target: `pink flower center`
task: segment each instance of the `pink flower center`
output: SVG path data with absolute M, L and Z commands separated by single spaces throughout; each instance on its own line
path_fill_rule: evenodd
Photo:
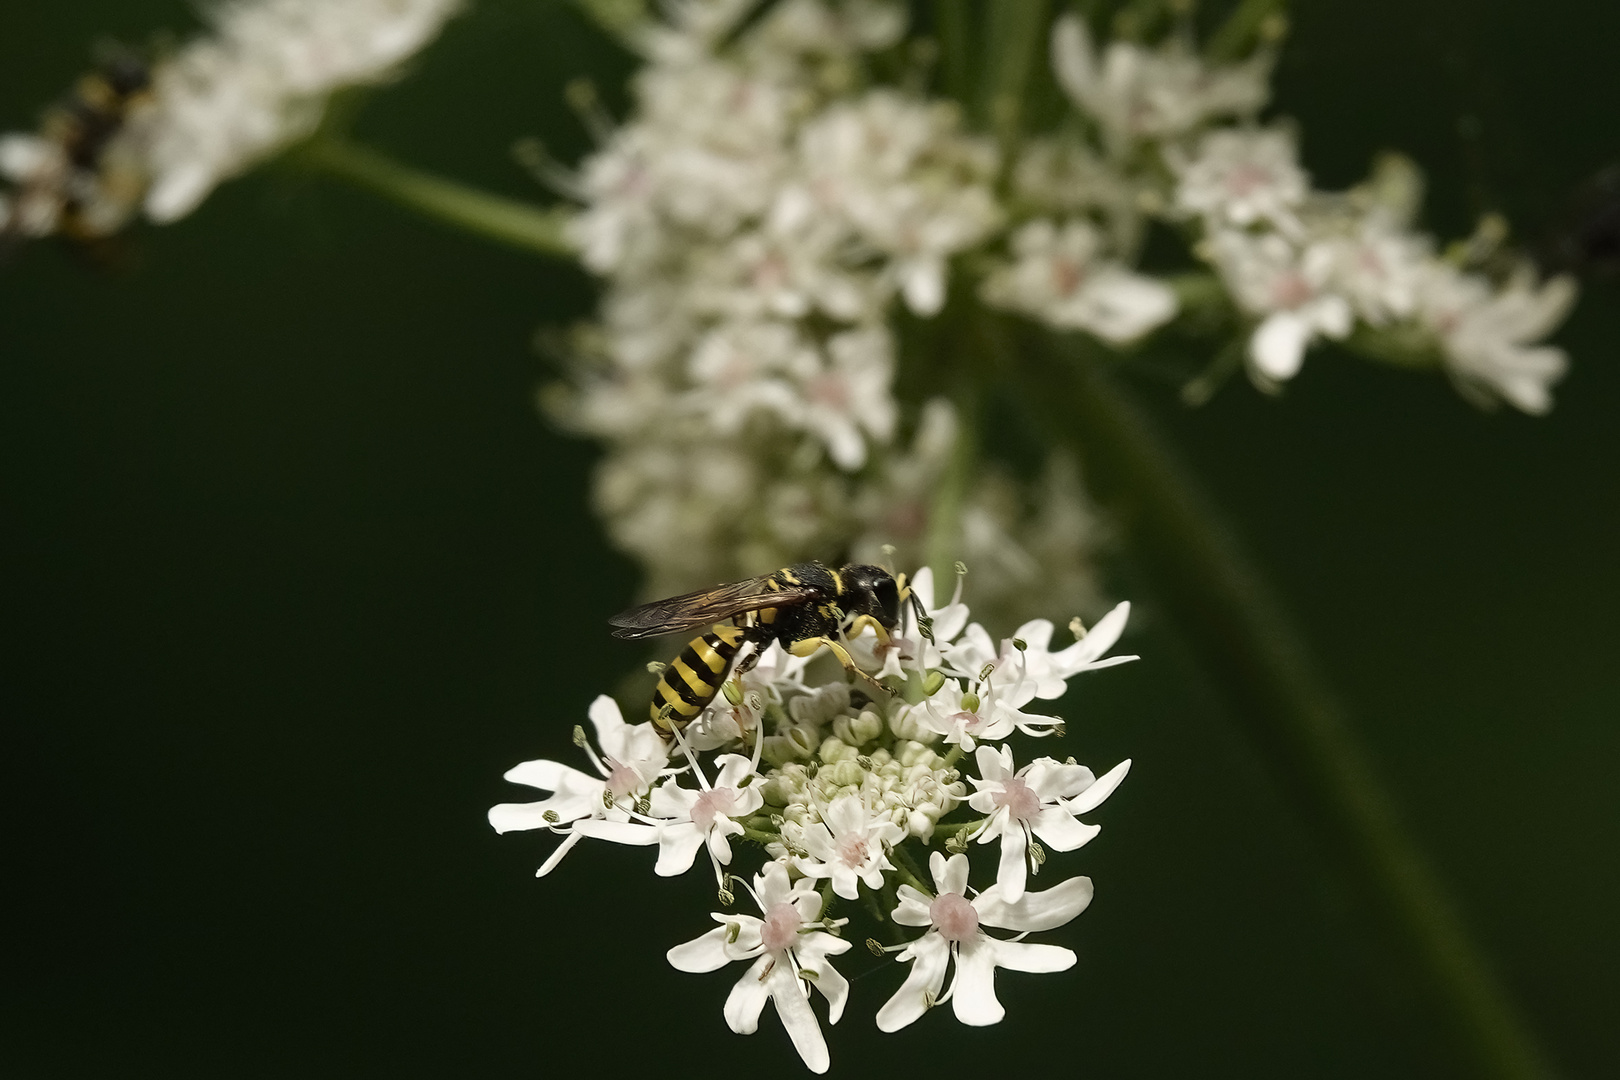
M 847 866 L 854 868 L 862 866 L 868 858 L 869 847 L 867 839 L 862 836 L 851 834 L 840 839 L 836 847 L 837 858 Z
M 691 809 L 691 820 L 702 830 L 709 830 L 718 816 L 730 817 L 736 809 L 736 791 L 731 788 L 717 788 L 700 794 Z
M 614 759 L 608 757 L 609 771 L 606 783 L 610 792 L 616 800 L 633 792 L 641 786 L 641 778 L 634 770 Z
M 1054 291 L 1061 296 L 1068 296 L 1073 294 L 1085 279 L 1085 271 L 1077 262 L 1066 258 L 1056 258 L 1051 265 L 1051 272 Z
M 963 711 L 955 714 L 949 719 L 955 724 L 960 724 L 965 731 L 972 731 L 980 725 L 982 719 L 977 713 Z
M 851 401 L 850 387 L 846 379 L 838 375 L 827 374 L 813 377 L 807 382 L 805 390 L 806 397 L 813 402 L 826 405 L 840 412 L 848 411 Z
M 995 806 L 1007 808 L 1012 818 L 1019 821 L 1030 821 L 1038 814 L 1040 807 L 1040 799 L 1021 778 L 1014 777 L 1003 781 L 1003 789 L 992 796 Z
M 1311 298 L 1313 291 L 1309 283 L 1298 273 L 1288 273 L 1279 277 L 1273 286 L 1273 301 L 1279 308 L 1292 309 L 1301 306 Z
M 1238 166 L 1228 175 L 1227 185 L 1230 193 L 1237 196 L 1246 196 L 1269 185 L 1273 179 L 1270 171 L 1262 166 L 1249 164 Z
M 979 931 L 979 915 L 970 902 L 960 893 L 943 893 L 930 904 L 930 917 L 933 925 L 947 941 L 959 943 L 973 939 Z
M 766 950 L 774 952 L 791 948 L 796 942 L 799 931 L 802 925 L 802 920 L 796 908 L 791 903 L 783 902 L 773 906 L 765 913 L 761 927 L 761 940 Z
M 779 257 L 772 255 L 763 258 L 754 265 L 752 277 L 754 286 L 759 289 L 769 291 L 782 287 L 787 282 L 787 268 Z

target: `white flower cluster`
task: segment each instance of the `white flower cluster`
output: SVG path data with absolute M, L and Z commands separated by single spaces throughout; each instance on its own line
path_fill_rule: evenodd
M 944 307 L 952 257 L 986 244 L 1005 220 L 994 187 L 1001 162 L 994 142 L 965 133 L 956 107 L 869 82 L 870 57 L 899 43 L 906 26 L 900 5 L 878 0 L 783 0 L 739 32 L 749 0 L 687 0 L 639 38 L 648 63 L 635 79 L 635 112 L 565 186 L 586 204 L 572 226 L 584 263 L 609 281 L 599 325 L 577 337 L 572 387 L 550 400 L 561 423 L 608 443 L 595 494 L 613 540 L 648 568 L 650 592 L 675 592 L 702 581 L 739 577 L 793 561 L 896 544 L 903 558 L 920 558 L 934 494 L 949 465 L 957 426 L 951 407 L 936 401 L 903 418 L 893 393 L 898 341 L 891 323 L 897 304 L 926 319 Z M 1017 554 L 1048 546 L 1051 538 L 1007 480 L 975 476 L 973 503 Z M 1070 594 L 1090 591 L 1080 558 Z M 980 549 L 965 543 L 952 553 L 979 561 Z
M 1409 164 L 1387 157 L 1371 181 L 1347 192 L 1314 191 L 1298 162 L 1293 131 L 1276 125 L 1211 132 L 1169 161 L 1177 175 L 1175 210 L 1200 224 L 1200 253 L 1213 263 L 1240 310 L 1256 321 L 1246 349 L 1252 375 L 1262 385 L 1282 383 L 1299 371 L 1306 349 L 1317 338 L 1346 339 L 1358 325 L 1388 334 L 1418 350 L 1434 353 L 1461 390 L 1478 401 L 1502 400 L 1526 412 L 1539 415 L 1552 407 L 1550 388 L 1563 374 L 1568 363 L 1562 349 L 1536 344 L 1559 325 L 1575 301 L 1574 281 L 1558 277 L 1537 286 L 1533 269 L 1523 262 L 1497 282 L 1468 268 L 1467 260 L 1484 252 L 1486 244 L 1460 245 L 1452 257 L 1437 256 L 1432 240 L 1412 227 L 1419 185 Z
M 1068 948 L 1023 942 L 1025 934 L 1061 927 L 1087 907 L 1093 891 L 1088 877 L 1072 877 L 1042 891 L 1028 889 L 1050 851 L 1069 852 L 1091 841 L 1099 829 L 1080 820 L 1115 790 L 1130 766 L 1127 760 L 1101 777 L 1073 761 L 1040 756 L 1020 767 L 1004 740 L 1015 732 L 1038 737 L 1063 733 L 1059 718 L 1025 711 L 1033 702 L 1061 697 L 1069 678 L 1136 658 L 1103 656 L 1123 632 L 1129 609 L 1123 604 L 1069 647 L 1052 649 L 1053 624 L 1037 619 L 997 644 L 959 600 L 933 610 L 932 575 L 925 568 L 912 585 L 932 624 L 909 612 L 894 638 L 880 647 L 871 631 L 846 643 L 867 671 L 896 689 L 888 694 L 834 666 L 825 682 L 812 677 L 814 658 L 793 658 L 775 644 L 671 745 L 649 722 L 627 725 L 613 699 L 600 696 L 589 710 L 597 745 L 575 732 L 595 775 L 548 759 L 519 764 L 505 778 L 548 793 L 538 802 L 495 805 L 488 816 L 496 831 L 546 829 L 564 838 L 538 871 L 543 877 L 584 838 L 657 848 L 656 874 L 684 874 L 704 850 L 728 908 L 740 883 L 760 913 L 714 912 L 715 929 L 668 952 L 669 962 L 683 971 L 707 972 L 737 961 L 750 964 L 724 1005 L 726 1022 L 738 1033 L 753 1033 L 766 1002 L 771 1002 L 804 1062 L 817 1073 L 828 1069 L 829 1052 L 809 999 L 812 986 L 826 998 L 830 1023 L 842 1015 L 849 985 L 830 961 L 852 947 L 832 909 L 841 901 L 875 900 L 899 943 L 884 950 L 911 964 L 907 978 L 876 1014 L 879 1028 L 892 1032 L 948 1000 L 963 1024 L 996 1024 L 1004 1014 L 993 989 L 994 970 L 1059 971 L 1076 963 Z M 969 887 L 969 842 L 998 847 L 996 881 L 980 892 Z M 764 867 L 746 878 L 734 870 L 739 838 L 761 850 Z M 991 935 L 989 928 L 1014 931 L 1014 939 Z
M 647 63 L 635 80 L 633 113 L 564 185 L 585 204 L 572 229 L 585 264 L 608 282 L 599 323 L 576 335 L 571 384 L 548 399 L 562 423 L 606 442 L 595 498 L 615 542 L 647 568 L 649 592 L 672 592 L 809 558 L 876 558 L 884 543 L 912 562 L 948 551 L 983 568 L 987 607 L 1024 609 L 1062 567 L 1064 611 L 1097 602 L 1090 567 L 1099 534 L 1083 496 L 1017 482 L 982 462 L 956 461 L 959 418 L 945 402 L 897 401 L 898 311 L 926 320 L 942 312 L 952 277 L 976 282 L 967 299 L 1127 347 L 1178 314 L 1171 283 L 1135 269 L 1150 224 L 1177 229 L 1216 270 L 1225 311 L 1237 310 L 1252 378 L 1268 389 L 1294 375 L 1312 341 L 1364 329 L 1361 351 L 1407 364 L 1444 364 L 1461 386 L 1539 413 L 1565 361 L 1559 349 L 1534 345 L 1566 312 L 1574 287 L 1560 279 L 1537 289 L 1523 270 L 1499 286 L 1435 254 L 1411 226 L 1417 181 L 1390 168 L 1365 187 L 1337 195 L 1312 191 L 1287 128 L 1255 126 L 1269 95 L 1270 49 L 1235 64 L 1211 64 L 1179 32 L 1156 48 L 1118 40 L 1098 50 L 1082 18 L 1060 17 L 1051 36 L 1052 71 L 1074 110 L 1057 132 L 1028 138 L 1008 163 L 992 142 L 965 132 L 956 107 L 873 81 L 878 57 L 894 68 L 906 26 L 899 7 L 879 0 L 786 0 L 755 13 L 752 0 L 686 0 L 638 32 Z M 929 351 L 977 347 L 934 341 Z
M 88 236 L 106 235 L 122 227 L 138 209 L 155 222 L 170 222 L 192 212 L 216 186 L 316 130 L 331 94 L 345 87 L 382 81 L 436 36 L 461 0 L 229 0 L 208 9 L 210 30 L 156 63 L 126 100 L 90 100 L 75 103 L 114 130 L 98 136 L 94 154 L 79 153 L 79 129 L 35 135 L 12 134 L 0 141 L 0 173 L 18 188 L 6 217 L 12 230 L 33 237 L 56 232 L 68 211 L 76 232 Z
M 1115 41 L 1099 53 L 1082 18 L 1067 16 L 1056 22 L 1052 42 L 1053 73 L 1090 129 L 1029 143 L 1015 169 L 1015 191 L 1023 201 L 1047 211 L 1013 233 L 1012 261 L 987 277 L 981 292 L 987 303 L 1035 316 L 1053 327 L 1085 330 L 1108 342 L 1129 341 L 1171 317 L 1176 303 L 1167 286 L 1123 268 L 1135 255 L 1148 219 L 1191 230 L 1196 252 L 1213 265 L 1237 309 L 1251 323 L 1245 353 L 1252 379 L 1270 389 L 1296 374 L 1313 340 L 1348 338 L 1359 326 L 1378 333 L 1363 351 L 1408 364 L 1438 363 L 1475 400 L 1499 398 L 1529 413 L 1543 413 L 1551 406 L 1550 388 L 1567 366 L 1562 350 L 1534 344 L 1556 328 L 1574 300 L 1574 283 L 1558 278 L 1538 287 L 1527 264 L 1494 281 L 1467 268 L 1482 245 L 1460 246 L 1449 259 L 1437 256 L 1430 238 L 1413 230 L 1420 184 L 1411 166 L 1389 157 L 1369 183 L 1343 194 L 1314 191 L 1297 158 L 1295 134 L 1286 126 L 1261 127 L 1254 120 L 1267 101 L 1271 56 L 1265 48 L 1240 65 L 1208 65 L 1179 34 L 1157 49 Z

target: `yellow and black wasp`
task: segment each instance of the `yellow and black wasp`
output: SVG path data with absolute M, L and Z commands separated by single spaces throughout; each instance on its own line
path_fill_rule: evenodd
M 733 661 L 745 644 L 752 643 L 755 649 L 737 665 L 736 675 L 746 672 L 773 641 L 795 655 L 806 656 L 825 645 L 847 669 L 868 679 L 835 637 L 854 637 L 871 625 L 885 643 L 898 624 L 901 599 L 917 600 L 889 572 L 877 566 L 854 564 L 835 570 L 816 562 L 798 563 L 769 574 L 653 602 L 626 611 L 610 619 L 616 637 L 635 640 L 711 625 L 709 631 L 691 640 L 675 660 L 663 670 L 650 705 L 651 720 L 666 738 L 698 717 L 723 684 Z
M 102 240 L 115 228 L 139 194 L 140 179 L 107 170 L 106 151 L 125 127 L 131 112 L 150 97 L 151 73 L 144 60 L 125 50 L 109 50 L 94 70 L 80 79 L 66 97 L 46 111 L 40 131 L 40 140 L 54 148 L 50 167 L 25 180 L 12 199 L 10 214 L 0 214 L 0 248 L 7 252 L 28 235 L 37 235 L 29 219 L 53 221 L 57 231 L 72 240 L 89 245 Z

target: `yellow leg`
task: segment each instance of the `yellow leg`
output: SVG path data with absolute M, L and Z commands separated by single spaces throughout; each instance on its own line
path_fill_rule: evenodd
M 857 638 L 868 625 L 874 630 L 880 646 L 887 647 L 890 643 L 890 635 L 880 623 L 873 617 L 869 615 L 861 615 L 855 619 L 845 633 L 848 638 Z
M 863 679 L 873 687 L 887 694 L 893 693 L 890 689 L 857 666 L 847 650 L 840 644 L 825 636 L 800 640 L 794 643 L 789 650 L 795 656 L 809 656 L 821 647 L 826 646 L 839 661 L 845 670 Z

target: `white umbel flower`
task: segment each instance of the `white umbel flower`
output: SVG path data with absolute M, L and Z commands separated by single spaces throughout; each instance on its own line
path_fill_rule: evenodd
M 1564 375 L 1568 361 L 1562 348 L 1535 344 L 1560 324 L 1575 301 L 1576 287 L 1569 277 L 1556 277 L 1537 287 L 1527 268 L 1514 274 L 1503 288 L 1494 291 L 1483 278 L 1459 272 L 1447 264 L 1435 263 L 1420 288 L 1420 320 L 1436 334 L 1446 366 L 1461 389 L 1486 403 L 1498 397 L 1532 416 L 1545 414 L 1552 406 L 1550 387 Z
M 1100 779 L 1083 765 L 1061 763 L 1049 757 L 1039 758 L 1015 773 L 1011 747 L 980 746 L 975 754 L 981 777 L 971 778 L 978 790 L 968 800 L 973 808 L 989 816 L 976 838 L 979 843 L 1002 842 L 997 884 L 1006 900 L 1016 903 L 1025 893 L 1030 848 L 1036 838 L 1055 851 L 1070 852 L 1089 842 L 1101 829 L 1078 821 L 1076 815 L 1099 805 L 1121 782 L 1131 766 L 1128 759 Z M 1072 802 L 1083 796 L 1088 800 L 1083 803 Z
M 651 723 L 627 725 L 615 700 L 603 694 L 592 703 L 589 713 L 601 748 L 600 756 L 585 745 L 600 778 L 554 761 L 542 759 L 521 763 L 505 773 L 505 779 L 553 793 L 538 802 L 497 804 L 488 811 L 489 824 L 499 833 L 545 828 L 566 834 L 564 840 L 539 869 L 536 876 L 546 876 L 589 831 L 588 822 L 600 822 L 626 826 L 636 797 L 646 792 L 668 765 L 668 748 Z M 657 842 L 656 832 L 646 829 L 602 836 L 622 843 L 649 844 Z
M 1051 62 L 1058 82 L 1076 106 L 1097 120 L 1116 150 L 1142 139 L 1171 139 L 1185 135 L 1211 119 L 1224 116 L 1248 116 L 1258 111 L 1269 98 L 1270 53 L 1262 52 L 1238 65 L 1210 66 L 1184 42 L 1174 39 L 1157 51 L 1124 41 L 1112 42 L 1099 57 L 1084 19 L 1068 14 L 1055 23 L 1051 43 Z
M 1215 130 L 1203 135 L 1193 155 L 1168 154 L 1169 162 L 1179 175 L 1175 206 L 1185 213 L 1202 216 L 1212 227 L 1268 224 L 1292 234 L 1299 231 L 1297 212 L 1309 193 L 1309 179 L 1298 164 L 1293 132 L 1283 128 Z
M 811 879 L 829 879 L 837 896 L 852 900 L 859 899 L 858 884 L 863 883 L 872 891 L 880 890 L 884 882 L 883 871 L 894 869 L 887 857 L 888 848 L 905 838 L 906 831 L 884 815 L 875 814 L 864 798 L 851 794 L 836 799 L 821 812 L 821 821 L 805 826 L 799 842 L 807 854 L 793 858 L 794 868 Z
M 668 781 L 653 790 L 650 801 L 650 815 L 658 820 L 656 831 L 660 850 L 655 872 L 661 876 L 679 875 L 691 868 L 697 851 L 707 845 L 718 879 L 722 876 L 721 868 L 732 861 L 730 838 L 745 833 L 741 822 L 763 805 L 753 761 L 741 755 L 727 754 L 714 759 L 719 770 L 713 783 L 707 783 L 695 763 L 692 767 L 701 787 L 695 790 Z
M 238 0 L 211 11 L 212 33 L 185 46 L 154 71 L 151 103 L 132 117 L 127 139 L 138 148 L 150 181 L 144 210 L 155 221 L 170 222 L 193 211 L 214 187 L 286 145 L 308 135 L 320 121 L 328 95 L 343 87 L 382 81 L 431 40 L 460 5 L 458 0 Z
M 848 983 L 830 964 L 830 957 L 845 953 L 852 945 L 822 930 L 809 930 L 820 917 L 822 902 L 810 878 L 791 885 L 786 867 L 772 862 L 754 879 L 753 892 L 764 917 L 718 912 L 711 915 L 720 926 L 696 939 L 668 950 L 667 959 L 678 970 L 697 973 L 713 971 L 735 961 L 753 960 L 724 1003 L 724 1016 L 731 1029 L 738 1034 L 753 1034 L 766 1002 L 773 1002 L 778 1015 L 806 1066 L 816 1073 L 825 1073 L 831 1063 L 827 1046 L 808 998 L 811 984 L 828 1000 L 829 1024 L 838 1022 L 847 999 Z
M 1213 260 L 1241 308 L 1261 318 L 1248 343 L 1249 366 L 1259 384 L 1270 387 L 1292 378 L 1300 370 L 1307 348 L 1317 337 L 1342 338 L 1350 333 L 1354 317 L 1348 300 L 1332 290 L 1333 250 L 1325 244 L 1312 244 L 1302 251 L 1278 233 L 1253 234 L 1229 229 L 1218 232 L 1207 242 Z
M 938 893 L 932 899 L 906 883 L 900 886 L 894 920 L 901 925 L 929 927 L 926 933 L 896 957 L 913 964 L 905 982 L 876 1015 L 879 1029 L 890 1033 L 914 1022 L 933 1006 L 951 1000 L 957 1020 L 976 1027 L 998 1023 L 1005 1013 L 994 992 L 995 968 L 1041 973 L 1061 971 L 1073 966 L 1077 959 L 1071 949 L 992 937 L 982 927 L 992 927 L 1024 933 L 1053 929 L 1074 919 L 1089 905 L 1093 891 L 1089 877 L 1073 877 L 1046 891 L 1026 893 L 1015 903 L 1004 896 L 998 884 L 969 900 L 966 896 L 970 863 L 964 854 L 947 858 L 937 850 L 930 855 L 930 868 Z M 951 959 L 956 962 L 956 977 L 949 991 L 941 994 Z
M 1040 218 L 1021 227 L 1012 239 L 1013 262 L 989 273 L 981 287 L 981 297 L 992 306 L 1023 312 L 1058 328 L 1084 330 L 1112 344 L 1124 344 L 1142 336 L 1174 317 L 1178 305 L 1173 290 L 1158 280 L 1131 272 L 1119 263 L 1103 258 L 1101 233 L 1087 221 L 1075 220 L 1060 224 Z

